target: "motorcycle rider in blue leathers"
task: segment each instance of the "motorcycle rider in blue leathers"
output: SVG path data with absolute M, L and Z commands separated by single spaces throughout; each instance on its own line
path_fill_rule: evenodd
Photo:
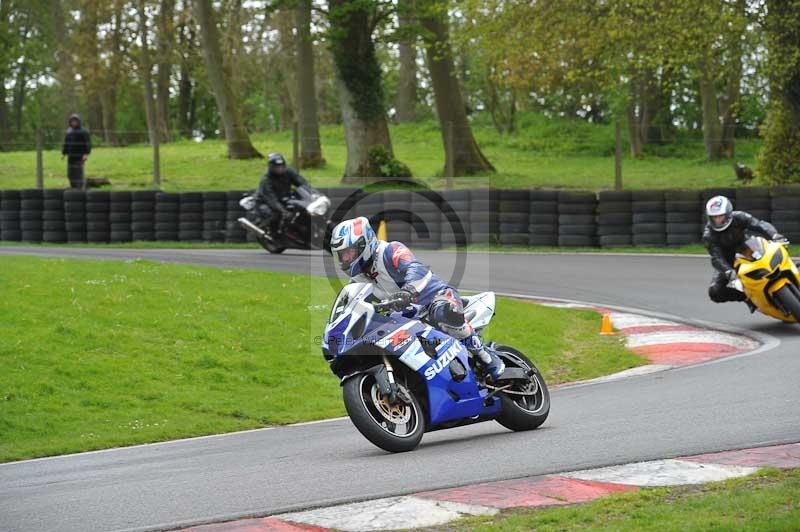
M 377 298 L 398 300 L 395 309 L 404 311 L 404 316 L 423 320 L 440 330 L 461 341 L 484 367 L 489 378 L 496 381 L 505 369 L 504 363 L 489 347 L 484 345 L 480 337 L 465 319 L 463 304 L 458 291 L 432 272 L 428 266 L 421 263 L 405 245 L 399 242 L 386 242 L 378 239 L 367 218 L 360 217 L 341 222 L 333 229 L 331 239 L 331 251 L 337 258 L 341 269 L 349 275 L 352 282 L 372 283 L 374 287 L 373 293 Z

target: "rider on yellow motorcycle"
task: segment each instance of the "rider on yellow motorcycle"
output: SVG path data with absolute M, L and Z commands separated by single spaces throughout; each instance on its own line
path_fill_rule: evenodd
M 723 196 L 717 196 L 710 199 L 706 205 L 707 222 L 703 234 L 703 242 L 711 257 L 711 262 L 715 270 L 708 293 L 711 300 L 717 303 L 732 301 L 746 301 L 752 313 L 756 308 L 741 291 L 728 287 L 729 283 L 738 277 L 733 265 L 736 253 L 749 236 L 756 235 L 775 241 L 786 241 L 785 237 L 778 232 L 774 226 L 767 222 L 756 218 L 744 211 L 734 211 L 731 201 Z

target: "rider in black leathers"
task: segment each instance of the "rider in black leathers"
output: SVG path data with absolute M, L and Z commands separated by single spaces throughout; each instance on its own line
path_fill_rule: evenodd
M 737 275 L 733 265 L 737 251 L 748 237 L 753 235 L 762 236 L 770 240 L 781 241 L 786 240 L 771 223 L 758 219 L 744 211 L 733 211 L 731 202 L 723 196 L 717 196 L 708 201 L 706 209 L 708 220 L 704 230 L 702 240 L 711 257 L 711 263 L 715 270 L 708 292 L 711 300 L 717 303 L 732 301 L 748 301 L 744 293 L 727 286 L 730 281 L 736 279 Z
M 291 192 L 293 187 L 303 187 L 311 193 L 317 192 L 303 177 L 292 168 L 287 166 L 285 159 L 280 153 L 271 153 L 268 158 L 268 167 L 261 180 L 255 195 L 257 203 L 257 213 L 261 219 L 268 222 L 272 232 L 276 233 L 283 218 L 289 217 L 289 212 L 282 202 Z

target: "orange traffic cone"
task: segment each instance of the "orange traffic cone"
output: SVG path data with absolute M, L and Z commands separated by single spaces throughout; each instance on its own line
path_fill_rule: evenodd
M 609 314 L 602 314 L 602 320 L 600 334 L 603 335 L 613 335 L 614 333 Z

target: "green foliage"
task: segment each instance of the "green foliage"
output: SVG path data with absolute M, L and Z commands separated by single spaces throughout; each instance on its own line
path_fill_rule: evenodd
M 326 279 L 298 275 L 163 264 L 140 260 L 124 262 L 6 257 L 0 270 L 0 439 L 0 461 L 127 445 L 344 415 L 340 386 L 320 353 L 320 337 L 334 295 Z M 593 377 L 641 364 L 642 360 L 625 349 L 618 338 L 598 337 L 599 317 L 596 313 L 550 308 L 501 298 L 490 335 L 532 354 L 550 382 Z
M 773 102 L 762 130 L 764 137 L 763 149 L 758 157 L 758 172 L 774 183 L 800 183 L 800 130 L 793 123 L 786 109 L 781 102 Z
M 374 177 L 390 177 L 409 178 L 413 176 L 409 167 L 391 155 L 384 145 L 377 145 L 369 148 L 368 153 L 369 162 L 370 166 L 373 170 L 371 174 Z

